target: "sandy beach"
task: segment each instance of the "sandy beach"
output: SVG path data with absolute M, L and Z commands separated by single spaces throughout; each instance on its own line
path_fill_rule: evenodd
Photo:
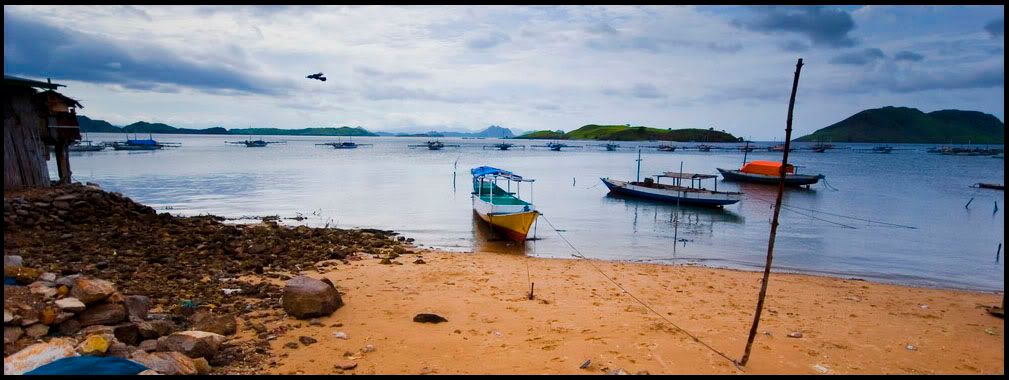
M 598 374 L 621 370 L 627 373 L 674 374 L 1004 374 L 1004 321 L 987 313 L 984 306 L 999 305 L 1002 294 L 907 287 L 836 278 L 772 273 L 765 310 L 749 364 L 739 368 L 729 360 L 741 357 L 756 302 L 761 273 L 696 267 L 598 261 L 531 258 L 504 254 L 428 252 L 399 256 L 400 265 L 384 265 L 371 256 L 323 273 L 306 272 L 310 277 L 331 279 L 347 304 L 315 325 L 277 316 L 251 319 L 287 331 L 271 343 L 274 362 L 265 371 L 280 374 Z M 670 321 L 721 353 L 710 350 L 642 306 L 599 273 L 605 273 Z M 435 313 L 449 320 L 438 325 L 412 322 L 417 313 Z M 284 347 L 304 336 L 318 340 L 309 346 Z M 241 327 L 238 339 L 250 339 L 255 333 Z M 535 299 L 528 300 L 529 281 L 535 282 Z M 356 368 L 344 371 L 333 366 L 356 362 Z M 346 333 L 346 340 L 334 336 L 338 332 Z M 413 263 L 420 256 L 426 264 Z M 801 338 L 788 337 L 798 331 Z

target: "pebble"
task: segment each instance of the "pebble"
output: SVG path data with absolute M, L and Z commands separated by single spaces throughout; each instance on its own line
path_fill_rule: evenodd
M 349 339 L 348 335 L 346 333 L 339 331 L 333 333 L 334 337 L 338 338 L 336 339 L 341 339 L 345 340 Z
M 339 360 L 341 361 L 337 361 L 334 365 L 334 368 L 342 370 L 349 370 L 353 369 L 357 367 L 357 363 L 353 361 L 349 360 Z
M 375 352 L 375 348 L 373 345 L 369 344 L 368 344 L 361 350 L 365 353 Z
M 907 350 L 912 351 L 917 351 L 917 347 L 911 344 L 907 344 L 905 347 Z
M 284 345 L 285 348 L 294 349 L 298 348 L 299 347 L 298 343 L 294 342 L 289 342 Z
M 796 332 L 789 333 L 787 336 L 790 338 L 802 338 L 803 336 L 804 335 L 800 332 L 796 331 Z
M 822 365 L 818 364 L 817 364 L 812 367 L 816 370 L 816 371 L 822 374 L 828 373 L 829 369 Z
M 301 343 L 306 346 L 313 344 L 317 342 L 319 342 L 315 339 L 307 336 L 300 336 L 298 339 L 300 343 Z
M 309 325 L 314 326 L 321 326 L 322 324 L 319 318 L 313 318 L 309 321 Z

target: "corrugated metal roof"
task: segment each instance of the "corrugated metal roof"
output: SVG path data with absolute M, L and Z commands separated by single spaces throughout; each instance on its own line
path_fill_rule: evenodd
M 58 87 L 67 87 L 64 85 L 60 84 L 43 82 L 29 79 L 12 76 L 4 74 L 4 84 L 15 84 L 27 86 L 32 87 L 36 87 L 49 89 L 54 90 Z

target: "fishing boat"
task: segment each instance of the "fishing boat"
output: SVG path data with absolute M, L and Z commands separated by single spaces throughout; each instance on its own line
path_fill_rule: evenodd
M 440 150 L 446 147 L 460 147 L 460 145 L 452 145 L 444 144 L 443 142 L 435 140 L 436 141 L 427 141 L 425 144 L 409 145 L 410 149 L 411 148 L 425 147 L 430 150 Z
M 69 151 L 74 152 L 87 152 L 102 151 L 107 147 L 103 144 L 93 144 L 93 142 L 89 140 L 81 140 L 69 146 Z
M 784 152 L 784 145 L 778 144 L 780 145 L 771 146 L 766 149 L 770 152 Z M 789 147 L 789 152 L 793 152 L 797 149 Z
M 734 181 L 776 185 L 779 182 L 781 166 L 781 162 L 769 161 L 763 161 L 757 160 L 743 165 L 741 169 L 737 170 L 717 169 L 726 181 Z M 825 178 L 823 174 L 811 175 L 806 175 L 796 174 L 794 165 L 789 164 L 785 169 L 786 173 L 785 180 L 785 186 L 809 186 L 816 183 L 821 179 Z
M 710 152 L 713 147 L 713 146 L 705 144 L 703 144 L 696 146 L 696 149 L 701 152 Z
M 717 179 L 717 175 L 689 173 L 679 172 L 666 172 L 655 176 L 653 181 L 650 177 L 640 182 L 640 166 L 641 158 L 639 150 L 637 176 L 634 182 L 623 181 L 607 178 L 601 178 L 602 181 L 612 193 L 634 197 L 650 199 L 687 205 L 719 207 L 736 203 L 742 199 L 743 193 L 737 192 L 717 192 L 717 181 L 715 181 L 715 190 L 708 190 L 701 186 L 702 180 Z M 669 178 L 673 179 L 673 184 L 662 184 L 658 182 L 662 178 Z M 682 180 L 690 180 L 689 186 L 683 186 Z
M 658 151 L 670 152 L 674 152 L 675 151 L 677 147 L 673 145 L 669 144 L 670 145 L 659 145 L 657 148 Z
M 494 149 L 501 150 L 503 151 L 508 150 L 514 147 L 519 147 L 524 150 L 527 148 L 523 145 L 519 145 L 511 143 L 498 143 L 496 144 L 488 145 L 484 145 L 483 148 L 485 150 L 489 148 Z
M 252 140 L 251 138 L 243 141 L 225 142 L 229 144 L 244 145 L 247 147 L 265 147 L 269 144 L 273 144 L 284 143 L 279 141 L 267 141 L 260 139 Z
M 331 146 L 335 149 L 355 149 L 362 146 L 371 146 L 374 144 L 359 144 L 352 141 L 347 141 L 345 142 L 341 140 L 340 141 L 315 144 L 315 145 L 320 146 Z
M 524 182 L 529 183 L 531 191 L 533 179 L 526 179 L 509 171 L 487 166 L 482 166 L 471 169 L 473 180 L 472 206 L 475 213 L 493 229 L 502 233 L 511 239 L 523 243 L 527 238 L 528 233 L 539 214 L 532 203 L 520 199 L 520 185 Z M 501 180 L 506 181 L 506 187 L 502 188 L 497 184 Z M 512 183 L 515 183 L 515 192 L 512 192 Z
M 1002 184 L 988 183 L 982 183 L 978 182 L 970 187 L 977 188 L 991 189 L 998 190 L 1004 190 L 1004 185 Z

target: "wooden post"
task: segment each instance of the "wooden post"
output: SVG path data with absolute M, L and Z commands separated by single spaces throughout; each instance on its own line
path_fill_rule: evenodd
M 58 140 L 55 146 L 55 152 L 59 182 L 61 184 L 69 184 L 70 182 L 71 174 L 69 162 L 69 153 L 68 144 L 62 140 Z
M 766 262 L 754 317 L 744 352 L 739 364 L 745 366 L 748 361 L 754 339 L 757 332 L 759 322 L 767 290 L 770 270 L 773 258 L 773 252 L 779 215 L 781 207 L 788 162 L 793 111 L 798 82 L 802 65 L 802 59 L 799 57 L 795 70 L 788 111 L 786 123 L 786 131 L 782 164 L 779 175 L 778 191 L 771 225 Z

